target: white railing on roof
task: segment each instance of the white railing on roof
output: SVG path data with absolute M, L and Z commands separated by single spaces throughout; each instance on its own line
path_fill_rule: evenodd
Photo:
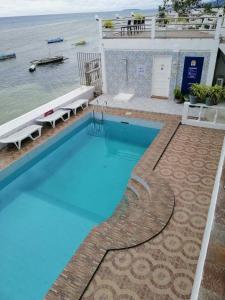
M 221 28 L 223 21 L 223 17 L 206 16 L 196 17 L 173 17 L 161 18 L 153 16 L 149 17 L 139 17 L 139 19 L 135 19 L 135 17 L 127 17 L 116 19 L 110 20 L 111 28 L 105 28 L 105 22 L 108 20 L 101 20 L 101 28 L 102 38 L 106 39 L 119 38 L 164 38 L 218 38 Z
M 184 108 L 182 118 L 182 124 L 190 125 L 194 126 L 225 130 L 225 107 L 219 106 L 218 105 L 212 106 L 208 106 L 204 104 L 192 104 L 189 102 L 185 102 L 184 104 Z
M 128 18 L 129 17 L 125 17 L 123 18 L 110 20 L 112 26 L 111 28 L 107 28 L 106 29 L 105 24 L 108 20 L 102 20 L 102 37 L 105 38 L 140 38 L 140 34 L 142 34 L 142 37 L 147 38 L 151 38 L 153 33 L 152 32 L 152 25 L 154 21 L 154 17 L 145 17 L 142 19 L 137 20 L 132 17 Z

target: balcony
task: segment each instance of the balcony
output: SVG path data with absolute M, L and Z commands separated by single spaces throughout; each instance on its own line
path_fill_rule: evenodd
M 127 18 L 125 18 L 110 20 L 110 26 L 105 26 L 106 19 L 101 21 L 101 30 L 103 39 L 166 39 L 170 38 L 175 39 L 177 38 L 182 39 L 198 38 L 205 39 L 212 39 L 220 36 L 220 32 L 221 26 L 223 22 L 223 18 L 210 17 L 168 18 L 145 17 L 136 21 L 133 17 Z

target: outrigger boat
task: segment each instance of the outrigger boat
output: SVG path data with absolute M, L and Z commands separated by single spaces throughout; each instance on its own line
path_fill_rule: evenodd
M 64 38 L 60 37 L 56 38 L 55 38 L 47 40 L 48 45 L 49 44 L 54 43 L 59 43 L 64 41 Z
M 63 56 L 52 56 L 54 57 L 49 57 L 37 60 L 35 60 L 31 61 L 32 64 L 39 65 L 47 64 L 51 63 L 62 62 L 67 59 L 68 58 L 66 58 Z
M 82 40 L 77 42 L 73 45 L 77 46 L 81 46 L 86 44 L 86 41 L 84 40 Z
M 30 72 L 34 72 L 36 70 L 36 66 L 40 65 L 44 65 L 54 63 L 59 63 L 64 61 L 68 59 L 63 56 L 52 56 L 54 57 L 49 57 L 37 60 L 35 60 L 31 61 L 31 65 L 32 64 L 29 69 Z
M 9 54 L 5 53 L 0 53 L 0 60 L 4 60 L 9 59 L 16 58 L 16 53 L 7 53 Z

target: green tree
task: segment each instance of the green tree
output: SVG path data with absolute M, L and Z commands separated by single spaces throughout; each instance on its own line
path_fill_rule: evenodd
M 199 7 L 201 0 L 173 0 L 173 9 L 180 15 L 187 15 L 190 9 L 192 8 Z
M 159 6 L 158 8 L 158 12 L 159 18 L 165 18 L 166 14 L 165 7 L 163 4 L 163 6 Z
M 212 11 L 212 3 L 208 2 L 210 3 L 205 3 L 203 4 L 204 12 L 208 14 L 210 14 Z

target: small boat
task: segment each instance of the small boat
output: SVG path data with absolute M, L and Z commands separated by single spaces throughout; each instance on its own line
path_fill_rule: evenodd
M 29 68 L 30 73 L 35 71 L 37 66 L 40 65 L 45 65 L 53 63 L 60 63 L 68 59 L 63 56 L 52 56 L 54 57 L 49 57 L 41 59 L 39 59 L 31 61 L 31 65 L 32 64 Z
M 47 40 L 48 45 L 49 44 L 54 43 L 59 43 L 64 41 L 64 38 L 60 37 L 56 38 L 55 38 Z
M 62 56 L 52 56 L 54 57 L 49 57 L 37 60 L 34 60 L 30 62 L 34 65 L 43 65 L 47 64 L 54 63 L 62 62 L 67 59 L 68 58 L 66 58 Z
M 34 72 L 36 69 L 36 64 L 32 64 L 29 68 L 29 70 L 30 72 Z
M 16 53 L 0 53 L 0 60 L 4 60 L 9 59 L 16 58 Z
M 77 42 L 76 41 L 75 46 L 81 46 L 86 44 L 86 41 L 84 40 L 82 40 Z

